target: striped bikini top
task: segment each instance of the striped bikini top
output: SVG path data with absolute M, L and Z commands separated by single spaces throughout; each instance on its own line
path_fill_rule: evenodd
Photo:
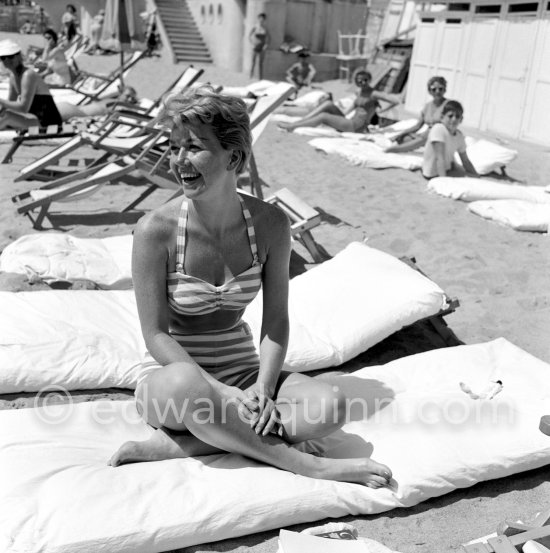
M 247 269 L 219 286 L 214 285 L 199 278 L 188 275 L 184 272 L 184 260 L 186 231 L 188 215 L 187 203 L 183 202 L 178 221 L 176 252 L 176 270 L 167 274 L 167 290 L 168 304 L 175 313 L 189 316 L 209 314 L 222 309 L 229 310 L 243 310 L 254 298 L 260 289 L 262 281 L 262 266 L 259 261 L 254 227 L 250 213 L 243 200 L 239 194 L 243 215 L 246 223 L 249 242 L 253 260 L 252 265 Z

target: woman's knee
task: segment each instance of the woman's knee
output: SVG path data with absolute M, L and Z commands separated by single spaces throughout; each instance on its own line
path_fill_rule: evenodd
M 151 374 L 138 388 L 136 392 L 136 399 L 139 411 L 147 422 L 155 427 L 164 426 L 177 430 L 185 427 L 184 421 L 197 407 L 201 399 L 209 400 L 211 395 L 211 388 L 209 384 L 201 374 L 198 368 L 182 363 L 175 363 Z

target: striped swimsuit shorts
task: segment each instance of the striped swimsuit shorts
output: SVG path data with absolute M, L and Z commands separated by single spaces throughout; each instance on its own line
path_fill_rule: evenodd
M 184 348 L 198 365 L 219 381 L 229 386 L 235 386 L 244 389 L 256 381 L 259 369 L 259 357 L 253 342 L 252 333 L 247 323 L 241 320 L 236 326 L 228 330 L 205 332 L 195 335 L 170 333 L 172 337 Z M 148 352 L 139 373 L 136 391 L 148 375 L 161 367 Z

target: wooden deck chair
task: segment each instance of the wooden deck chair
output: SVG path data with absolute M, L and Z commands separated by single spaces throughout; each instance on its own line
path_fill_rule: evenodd
M 161 184 L 175 188 L 179 188 L 174 179 L 161 183 L 157 174 L 154 179 L 148 179 L 148 174 L 157 164 L 161 164 L 166 160 L 169 153 L 168 141 L 169 137 L 167 131 L 148 127 L 145 131 L 147 138 L 147 142 L 141 144 L 139 153 L 135 148 L 132 154 L 120 156 L 114 160 L 79 172 L 77 176 L 71 175 L 54 180 L 36 189 L 12 197 L 13 203 L 20 204 L 16 212 L 29 216 L 35 229 L 42 229 L 42 223 L 49 213 L 52 203 L 76 201 L 87 197 L 94 193 L 105 184 L 115 182 L 138 170 L 156 189 Z M 140 202 L 133 202 L 122 211 L 128 211 Z M 32 213 L 38 209 L 38 214 Z
M 69 87 L 69 88 L 83 96 L 78 102 L 78 106 L 92 101 L 100 99 L 106 95 L 117 91 L 121 83 L 121 74 L 125 79 L 130 71 L 145 55 L 145 51 L 136 51 L 125 61 L 122 66 L 118 67 L 107 75 L 95 74 L 81 71 L 79 77 L 76 82 Z
M 252 145 L 254 145 L 263 132 L 267 124 L 270 115 L 295 92 L 295 87 L 288 83 L 281 82 L 271 89 L 269 94 L 258 98 L 254 106 L 250 115 L 250 119 L 252 139 Z M 248 171 L 239 176 L 239 185 L 241 188 L 248 185 L 252 194 L 263 200 L 262 186 L 253 152 L 251 151 L 249 162 Z
M 63 124 L 61 125 L 51 125 L 45 128 L 44 127 L 34 126 L 24 130 L 16 131 L 11 145 L 1 162 L 3 164 L 11 163 L 15 152 L 22 144 L 44 140 L 66 138 L 75 136 L 78 132 L 71 125 Z
M 309 251 L 315 263 L 321 263 L 330 257 L 315 241 L 311 233 L 311 229 L 317 226 L 321 223 L 321 217 L 320 213 L 293 193 L 288 188 L 282 188 L 266 199 L 266 202 L 276 205 L 285 212 L 290 221 L 291 227 L 291 235 L 297 240 Z
M 59 167 L 52 169 L 60 160 L 84 145 L 90 145 L 97 149 L 103 149 L 108 155 L 113 154 L 123 155 L 129 153 L 140 146 L 140 142 L 144 137 L 142 131 L 143 125 L 149 123 L 161 103 L 164 96 L 169 93 L 183 90 L 197 81 L 203 73 L 203 69 L 198 69 L 190 65 L 145 109 L 135 109 L 130 105 L 116 111 L 104 120 L 93 132 L 79 133 L 70 140 L 23 168 L 15 179 L 15 181 L 34 179 L 43 180 L 51 178 L 59 173 Z M 107 157 L 103 156 L 93 163 L 97 165 L 105 161 Z

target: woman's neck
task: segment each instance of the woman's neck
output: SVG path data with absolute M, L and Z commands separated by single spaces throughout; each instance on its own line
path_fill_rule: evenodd
M 211 232 L 217 234 L 221 234 L 227 228 L 232 225 L 236 218 L 241 216 L 241 212 L 240 199 L 235 187 L 229 193 L 220 195 L 218 194 L 214 197 L 204 198 L 189 201 L 191 211 L 195 213 L 197 217 L 206 228 Z
M 443 104 L 446 100 L 445 96 L 440 98 L 437 98 L 433 100 L 433 104 L 438 107 Z

